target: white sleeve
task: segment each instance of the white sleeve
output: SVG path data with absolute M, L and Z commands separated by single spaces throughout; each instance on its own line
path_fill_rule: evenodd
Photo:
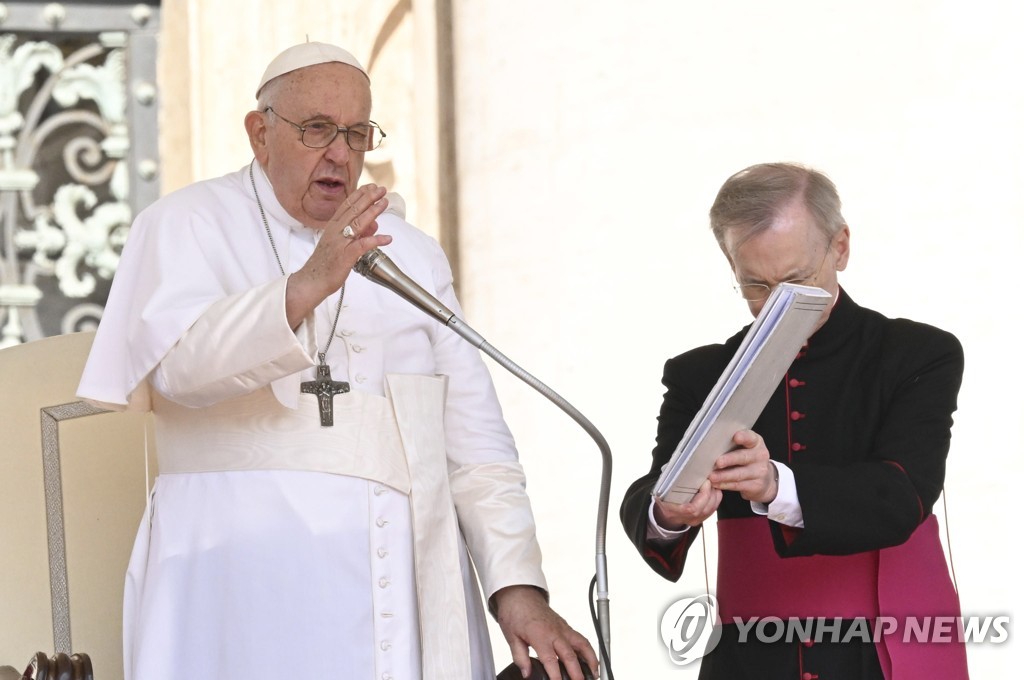
M 646 537 L 649 540 L 668 542 L 673 542 L 678 540 L 691 529 L 688 525 L 679 530 L 672 530 L 666 529 L 660 526 L 657 521 L 654 514 L 654 502 L 652 501 L 649 506 L 648 514 L 649 518 Z
M 188 407 L 201 407 L 246 394 L 275 380 L 313 366 L 316 350 L 313 335 L 314 323 L 312 317 L 305 319 L 295 332 L 288 325 L 283 305 L 288 278 L 282 277 L 261 286 L 217 301 L 208 308 L 168 352 L 153 372 L 151 379 L 154 388 L 170 400 Z
M 437 323 L 433 344 L 437 372 L 449 376 L 449 389 L 446 402 L 445 424 L 450 485 L 460 524 L 479 576 L 484 595 L 488 599 L 499 589 L 513 585 L 532 585 L 547 591 L 547 584 L 541 568 L 541 553 L 536 534 L 536 523 L 526 491 L 526 480 L 511 433 L 504 419 L 490 373 L 479 350 L 449 329 Z M 461 318 L 463 313 L 454 293 L 450 268 L 439 246 L 434 253 L 432 282 L 438 299 Z

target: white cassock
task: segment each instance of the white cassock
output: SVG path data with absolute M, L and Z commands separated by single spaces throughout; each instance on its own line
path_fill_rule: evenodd
M 313 379 L 316 353 L 325 349 L 339 298 L 334 294 L 293 332 L 285 319 L 285 286 L 256 204 L 248 166 L 233 174 L 187 187 L 154 203 L 139 215 L 132 229 L 77 393 L 108 408 L 153 409 L 160 470 L 131 558 L 125 588 L 125 680 L 327 677 L 388 680 L 494 679 L 494 671 L 481 596 L 518 583 L 546 588 L 524 478 L 486 366 L 475 348 L 389 291 L 353 273 L 348 279 L 337 331 L 326 355 L 333 379 L 350 382 L 352 392 L 334 397 L 335 427 L 320 427 L 316 396 L 300 393 L 299 382 Z M 449 265 L 437 242 L 389 212 L 378 219 L 380 232 L 395 237 L 385 251 L 400 268 L 459 315 Z M 304 265 L 320 235 L 287 215 L 256 163 L 253 174 L 283 266 L 289 273 Z

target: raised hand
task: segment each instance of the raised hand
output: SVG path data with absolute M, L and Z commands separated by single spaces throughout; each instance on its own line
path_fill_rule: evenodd
M 392 237 L 387 235 L 375 235 L 378 227 L 376 219 L 387 208 L 386 189 L 372 183 L 361 187 L 348 196 L 322 231 L 314 251 L 303 267 L 289 277 L 286 301 L 287 318 L 291 327 L 295 328 L 318 305 L 330 295 L 341 288 L 359 258 L 371 249 L 391 243 Z

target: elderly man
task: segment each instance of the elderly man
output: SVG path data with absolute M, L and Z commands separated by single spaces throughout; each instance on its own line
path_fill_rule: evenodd
M 740 344 L 746 329 L 722 344 L 700 347 L 667 361 L 664 371 L 665 392 L 650 472 L 630 486 L 621 508 L 622 524 L 647 563 L 661 576 L 676 581 L 703 521 L 716 512 L 719 544 L 717 594 L 723 626 L 720 643 L 702 660 L 700 678 L 739 680 L 745 678 L 770 679 L 966 678 L 965 649 L 955 633 L 959 607 L 944 560 L 932 508 L 942 488 L 952 422 L 963 370 L 961 343 L 946 331 L 904 319 L 890 319 L 858 305 L 837 281 L 850 256 L 850 236 L 834 184 L 820 172 L 793 164 L 762 164 L 742 170 L 725 181 L 710 212 L 712 229 L 753 315 L 758 314 L 774 286 L 786 281 L 821 287 L 833 295 L 831 304 L 752 429 L 735 433 L 735 450 L 721 454 L 714 470 L 690 503 L 652 502 L 651 489 L 694 416 Z M 906 635 L 912 618 L 945 617 L 946 636 Z M 775 638 L 778 622 L 760 640 L 752 622 L 770 617 L 781 619 L 783 634 Z
M 561 659 L 574 679 L 584 678 L 577 653 L 596 671 L 597 660 L 587 641 L 549 608 L 525 481 L 488 373 L 476 349 L 384 288 L 350 273 L 359 257 L 376 247 L 449 308 L 457 310 L 449 264 L 437 243 L 407 223 L 381 186 L 357 186 L 366 153 L 378 146 L 384 134 L 372 120 L 369 76 L 353 55 L 331 44 L 307 43 L 288 48 L 270 63 L 257 89 L 258 107 L 244 118 L 255 160 L 233 174 L 189 186 L 148 207 L 134 223 L 79 390 L 81 396 L 110 407 L 153 410 L 160 470 L 130 561 L 125 598 L 125 663 L 127 680 L 300 677 L 307 675 L 372 679 L 495 678 L 480 586 L 525 676 L 531 646 L 554 678 Z

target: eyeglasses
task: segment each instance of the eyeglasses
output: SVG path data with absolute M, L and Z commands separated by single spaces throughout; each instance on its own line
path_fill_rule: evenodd
M 765 284 L 757 283 L 735 285 L 734 288 L 747 302 L 759 302 L 768 298 L 774 289 L 783 283 L 798 285 L 812 285 L 818 277 L 831 250 L 832 239 L 830 239 L 821 262 L 813 274 L 803 279 L 787 280 L 771 286 Z
M 379 147 L 386 135 L 382 129 L 375 122 L 371 121 L 367 124 L 362 123 L 344 127 L 326 121 L 314 122 L 303 126 L 290 121 L 268 106 L 263 112 L 272 112 L 285 122 L 293 126 L 301 132 L 301 143 L 310 148 L 324 148 L 330 145 L 340 133 L 344 133 L 345 141 L 349 148 L 355 151 L 362 152 L 373 150 Z

